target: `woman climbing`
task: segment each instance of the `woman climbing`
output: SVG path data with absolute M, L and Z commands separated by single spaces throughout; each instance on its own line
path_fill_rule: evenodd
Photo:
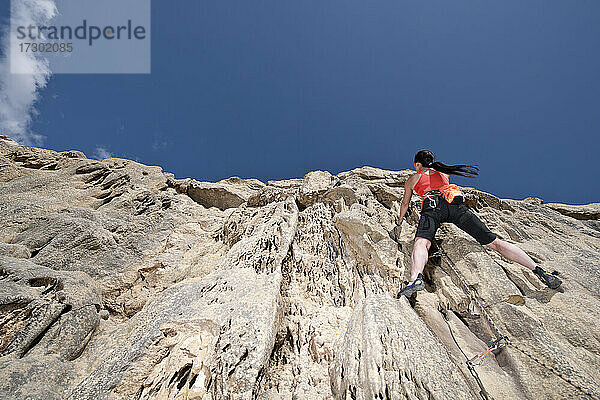
M 423 199 L 421 212 L 412 253 L 411 264 L 411 282 L 398 293 L 398 298 L 403 295 L 409 297 L 414 293 L 425 288 L 422 272 L 428 259 L 428 251 L 437 230 L 442 222 L 451 222 L 474 238 L 481 244 L 496 251 L 509 260 L 516 262 L 530 269 L 544 284 L 552 289 L 557 289 L 562 283 L 558 277 L 548 273 L 538 266 L 525 252 L 515 245 L 497 238 L 463 202 L 463 196 L 458 186 L 449 183 L 448 175 L 456 175 L 470 177 L 478 176 L 478 168 L 470 165 L 457 165 L 449 166 L 434 160 L 434 154 L 427 150 L 422 150 L 416 153 L 414 160 L 414 166 L 417 172 L 406 181 L 404 195 L 402 202 L 400 215 L 397 222 L 400 226 L 409 206 L 413 190 Z M 398 225 L 395 230 L 399 229 Z

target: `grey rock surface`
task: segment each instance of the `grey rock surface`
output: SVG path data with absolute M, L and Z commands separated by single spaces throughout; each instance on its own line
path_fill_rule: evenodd
M 600 203 L 594 203 L 583 206 L 569 205 L 565 204 L 551 203 L 547 203 L 546 206 L 554 210 L 559 212 L 564 215 L 569 216 L 581 220 L 596 220 L 600 219 Z
M 410 301 L 394 298 L 410 271 L 410 258 L 421 200 L 415 197 L 398 234 L 390 236 L 410 171 L 388 171 L 366 166 L 335 175 L 325 171 L 310 172 L 304 178 L 266 182 L 232 177 L 215 183 L 177 178 L 157 167 L 117 158 L 95 161 L 78 151 L 61 152 L 22 146 L 0 135 L 0 399 L 479 399 L 483 389 L 491 399 L 600 399 L 600 223 L 597 203 L 584 206 L 546 204 L 540 199 L 510 200 L 465 187 L 467 205 L 500 237 L 519 245 L 547 270 L 557 272 L 565 283 L 556 291 L 544 287 L 531 272 L 485 249 L 453 225 L 443 225 L 437 235 L 425 273 L 426 289 Z M 465 360 L 483 352 L 499 333 L 509 335 L 512 345 L 493 352 L 474 368 L 476 379 Z
M 208 208 L 212 207 L 216 207 L 222 210 L 230 208 L 236 208 L 246 201 L 252 195 L 264 187 L 263 183 L 255 179 L 244 179 L 233 177 L 216 183 L 202 182 L 191 180 L 187 189 L 187 194 L 196 202 Z
M 467 384 L 466 380 L 450 359 L 441 341 L 434 336 L 427 326 L 412 310 L 406 298 L 395 300 L 385 295 L 370 294 L 356 305 L 344 337 L 340 339 L 335 361 L 331 368 L 330 373 L 334 397 L 343 398 L 347 393 L 353 398 L 359 399 L 396 398 L 412 398 L 426 400 L 432 398 L 472 399 L 472 393 L 466 390 Z

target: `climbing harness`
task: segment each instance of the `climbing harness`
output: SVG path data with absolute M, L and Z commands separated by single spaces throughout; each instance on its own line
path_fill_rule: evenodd
M 431 190 L 426 193 L 424 198 L 423 199 L 423 205 L 426 198 L 428 201 L 428 206 L 432 209 L 436 209 L 438 204 L 440 193 L 438 190 Z
M 449 203 L 452 203 L 456 196 L 463 197 L 462 193 L 460 189 L 457 185 L 453 184 L 449 184 L 441 187 L 441 188 L 433 190 L 426 192 L 423 198 L 423 204 L 426 198 L 429 202 L 429 206 L 433 209 L 437 208 L 438 202 L 441 197 Z
M 546 369 L 585 395 L 594 400 L 600 400 L 600 398 L 578 384 L 574 382 L 563 373 L 553 367 L 548 365 L 542 360 L 532 354 L 515 343 L 513 343 L 507 335 L 503 335 L 487 311 L 482 304 L 478 296 L 458 271 L 454 263 L 440 245 L 437 249 L 441 255 L 446 257 L 448 261 L 448 265 L 459 281 L 465 292 L 478 308 L 488 323 L 490 328 L 497 337 L 488 348 L 483 352 L 469 359 L 459 345 L 455 338 L 446 316 L 444 312 L 443 314 L 451 335 L 454 341 L 467 360 L 466 365 L 481 389 L 480 394 L 484 400 L 489 400 L 489 395 L 485 390 L 475 370 L 475 366 L 481 365 L 484 359 L 495 350 L 505 347 L 510 346 L 517 350 L 542 367 Z M 493 260 L 501 267 L 496 260 Z

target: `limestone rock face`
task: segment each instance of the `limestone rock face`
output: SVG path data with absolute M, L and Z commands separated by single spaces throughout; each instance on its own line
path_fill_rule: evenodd
M 437 234 L 425 272 L 426 289 L 411 300 L 394 298 L 408 272 L 421 199 L 414 198 L 401 230 L 390 236 L 410 171 L 387 171 L 367 166 L 335 175 L 325 171 L 310 172 L 302 179 L 262 182 L 252 179 L 230 178 L 214 183 L 177 178 L 159 168 L 121 159 L 91 160 L 79 151 L 61 152 L 22 146 L 0 135 L 0 399 L 482 399 L 600 399 L 600 226 L 598 204 L 583 206 L 546 204 L 540 199 L 510 200 L 465 187 L 467 205 L 500 237 L 520 246 L 547 270 L 557 272 L 565 283 L 558 291 L 544 287 L 531 272 L 488 251 L 453 225 L 443 225 Z M 466 360 L 484 352 L 498 335 L 507 335 L 512 344 L 492 352 L 478 366 L 468 367 Z
M 563 214 L 577 219 L 584 220 L 596 220 L 600 219 L 600 203 L 595 203 L 583 206 L 577 206 L 562 204 L 552 203 L 548 203 L 547 206 L 548 207 Z
M 179 191 L 187 194 L 196 202 L 208 208 L 212 207 L 216 207 L 222 210 L 230 208 L 235 208 L 247 201 L 249 197 L 257 192 L 264 187 L 263 183 L 255 179 L 243 179 L 236 177 L 232 177 L 216 183 L 204 182 L 200 182 L 189 179 L 178 182 L 171 178 L 169 182 L 172 186 L 179 189 Z

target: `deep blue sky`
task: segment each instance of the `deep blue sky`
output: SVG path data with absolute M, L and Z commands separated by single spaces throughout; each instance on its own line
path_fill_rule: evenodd
M 44 146 L 59 151 L 77 148 L 92 157 L 98 145 L 117 155 L 162 167 L 179 178 L 192 177 L 201 180 L 217 180 L 234 175 L 264 180 L 300 177 L 310 170 L 322 169 L 335 173 L 366 165 L 389 169 L 411 168 L 414 152 L 428 147 L 445 163 L 478 163 L 482 172 L 476 180 L 456 179 L 457 184 L 473 186 L 506 198 L 540 197 L 549 202 L 584 203 L 600 201 L 598 154 L 600 146 L 600 3 L 596 1 L 384 1 L 370 2 L 354 0 L 317 1 L 179 0 L 175 2 L 154 0 L 152 19 L 152 75 L 55 75 L 42 93 L 33 130 L 48 137 Z

